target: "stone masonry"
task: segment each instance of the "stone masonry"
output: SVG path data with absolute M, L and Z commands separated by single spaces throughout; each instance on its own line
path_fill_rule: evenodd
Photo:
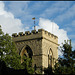
M 32 58 L 33 62 L 32 63 L 32 67 L 35 67 L 36 65 L 36 70 L 42 72 L 41 70 L 41 66 L 42 68 L 46 68 L 50 66 L 53 67 L 55 63 L 54 62 L 56 58 L 57 60 L 58 56 L 58 37 L 43 29 L 38 29 L 38 31 L 34 30 L 33 29 L 30 33 L 30 31 L 26 31 L 25 33 L 21 32 L 20 31 L 18 35 L 17 33 L 12 34 L 13 41 L 14 41 L 18 50 L 18 52 L 22 57 L 25 53 L 27 56 L 27 53 L 32 56 L 29 56 Z M 22 64 L 22 59 L 21 62 Z

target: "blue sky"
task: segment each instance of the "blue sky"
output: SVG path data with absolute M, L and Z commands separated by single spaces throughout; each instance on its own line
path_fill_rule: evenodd
M 75 1 L 30 1 L 26 2 L 28 1 L 23 1 L 22 2 L 20 1 L 21 2 L 18 1 L 13 2 L 15 1 L 9 1 L 11 2 L 7 1 L 3 3 L 5 3 L 5 10 L 13 13 L 15 18 L 17 18 L 21 19 L 22 23 L 28 26 L 28 24 L 31 28 L 33 24 L 32 19 L 32 17 L 36 17 L 36 22 L 38 26 L 38 21 L 40 17 L 47 19 L 53 20 L 54 22 L 60 26 L 60 28 L 62 28 L 68 31 L 69 32 L 68 35 L 72 34 L 73 35 L 75 30 L 74 29 L 75 25 L 73 25 L 73 21 L 75 24 Z
M 58 29 L 58 31 L 61 30 L 60 34 L 61 34 L 62 37 L 63 38 L 65 39 L 65 38 L 72 39 L 72 44 L 74 49 L 75 49 L 75 1 L 3 1 L 3 2 L 0 2 L 0 4 L 3 4 L 5 6 L 1 8 L 2 11 L 6 13 L 9 13 L 7 15 L 9 14 L 11 16 L 12 16 L 15 23 L 12 22 L 10 24 L 13 23 L 13 25 L 15 25 L 13 28 L 14 28 L 13 30 L 11 29 L 12 31 L 9 32 L 13 33 L 13 30 L 16 32 L 19 32 L 19 29 L 21 28 L 21 30 L 20 31 L 23 30 L 23 31 L 26 31 L 26 30 L 32 30 L 33 29 L 33 20 L 32 19 L 34 17 L 36 18 L 36 26 L 37 26 L 37 28 L 40 28 L 40 27 L 45 29 L 45 27 L 40 24 L 43 24 L 45 19 L 47 21 L 47 23 L 45 22 L 47 26 L 47 28 L 46 28 L 47 31 L 49 25 L 47 24 L 48 22 L 50 23 L 49 21 L 53 22 L 54 24 L 58 24 L 54 26 Z M 66 36 L 62 36 L 65 32 Z M 18 22 L 18 25 L 16 25 L 16 22 Z M 5 24 L 1 22 L 1 24 Z M 12 27 L 12 25 L 8 27 Z M 18 29 L 17 29 L 17 26 L 18 26 Z M 8 30 L 8 29 L 5 29 Z M 3 6 L 1 5 L 1 6 Z M 12 13 L 10 14 L 10 13 Z M 8 20 L 10 22 L 9 20 Z M 17 29 L 17 31 L 16 30 Z M 3 9 L 3 10 L 2 9 Z M 7 19 L 6 19 L 7 20 Z M 42 23 L 43 22 L 43 23 Z M 18 25 L 19 25 L 19 26 Z M 3 26 L 4 27 L 4 26 Z M 16 26 L 16 27 L 15 26 Z M 20 26 L 20 27 L 19 27 Z M 16 29 L 15 28 L 16 28 Z M 14 29 L 15 29 L 15 30 Z M 62 33 L 62 34 L 61 33 Z M 66 37 L 67 36 L 67 37 Z

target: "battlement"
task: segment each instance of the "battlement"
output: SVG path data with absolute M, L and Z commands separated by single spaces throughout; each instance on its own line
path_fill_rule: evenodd
M 34 30 L 30 31 L 32 32 L 28 31 L 24 32 L 26 33 L 20 32 L 17 34 L 18 33 L 13 33 L 12 36 L 14 39 L 16 38 L 15 42 L 16 41 L 22 40 L 21 39 L 23 40 L 24 38 L 26 40 L 27 39 L 38 38 L 42 38 L 40 37 L 44 38 L 49 39 L 53 41 L 55 42 L 58 41 L 58 37 L 56 35 L 52 34 L 49 32 L 43 29 L 38 29 L 38 31 Z M 19 40 L 17 40 L 18 38 Z M 28 38 L 28 36 L 29 36 L 29 37 Z M 54 41 L 54 40 L 55 40 L 56 41 Z
M 36 34 L 44 32 L 46 35 L 56 38 L 58 38 L 56 35 L 52 34 L 49 32 L 43 29 L 38 29 L 38 31 L 34 30 L 30 31 L 32 32 L 28 31 L 24 32 L 26 33 L 20 32 L 17 34 L 18 33 L 13 33 L 12 35 L 13 37 L 24 36 L 29 35 Z

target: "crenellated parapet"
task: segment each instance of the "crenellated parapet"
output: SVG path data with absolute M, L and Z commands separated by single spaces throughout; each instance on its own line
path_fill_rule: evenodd
M 36 34 L 44 32 L 44 34 L 45 34 L 51 37 L 58 38 L 56 35 L 52 34 L 49 32 L 43 29 L 38 29 L 38 31 L 34 30 L 30 31 L 32 32 L 28 31 L 24 32 L 26 33 L 20 32 L 17 34 L 18 33 L 13 33 L 12 36 L 14 37 L 23 36 L 27 36 L 25 35 L 29 36 L 28 35 Z
M 12 36 L 15 40 L 16 37 L 18 40 L 18 37 L 20 41 L 20 38 L 23 39 L 23 37 L 27 39 L 28 38 L 28 39 L 31 38 L 29 39 L 36 38 L 44 38 L 54 41 L 55 39 L 55 42 L 58 41 L 58 37 L 56 35 L 52 34 L 49 32 L 43 29 L 38 29 L 38 31 L 34 30 L 30 31 L 32 32 L 28 31 L 25 31 L 25 33 L 21 32 L 20 31 L 17 35 L 17 33 L 13 33 Z M 28 36 L 29 36 L 30 37 L 28 37 Z
M 12 35 L 12 39 L 15 44 L 16 44 L 17 52 L 17 53 L 21 55 L 21 63 L 23 61 L 22 58 L 23 55 L 28 55 L 26 56 L 32 58 L 33 62 L 32 63 L 32 67 L 35 67 L 36 64 L 36 72 L 37 72 L 41 73 L 42 72 L 41 69 L 41 65 L 43 69 L 44 68 L 50 67 L 49 66 L 49 64 L 52 68 L 53 67 L 55 63 L 55 59 L 58 59 L 58 48 L 57 48 L 59 44 L 58 43 L 58 37 L 55 35 L 43 29 L 38 29 L 36 32 L 36 30 L 21 32 L 17 33 L 13 33 Z M 50 56 L 51 58 L 52 59 L 49 58 Z

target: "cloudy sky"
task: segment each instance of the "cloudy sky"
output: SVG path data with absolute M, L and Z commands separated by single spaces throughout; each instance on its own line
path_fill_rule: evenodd
M 36 18 L 35 22 L 36 20 L 36 29 L 42 28 L 58 36 L 58 42 L 60 45 L 63 41 L 64 43 L 64 40 L 71 39 L 72 41 L 72 46 L 75 50 L 75 1 L 0 1 L 0 25 L 1 25 L 3 30 L 5 33 L 9 33 L 11 35 L 13 33 L 24 32 L 29 30 L 29 31 L 33 30 L 34 25 L 33 22 L 32 18 L 34 17 Z

